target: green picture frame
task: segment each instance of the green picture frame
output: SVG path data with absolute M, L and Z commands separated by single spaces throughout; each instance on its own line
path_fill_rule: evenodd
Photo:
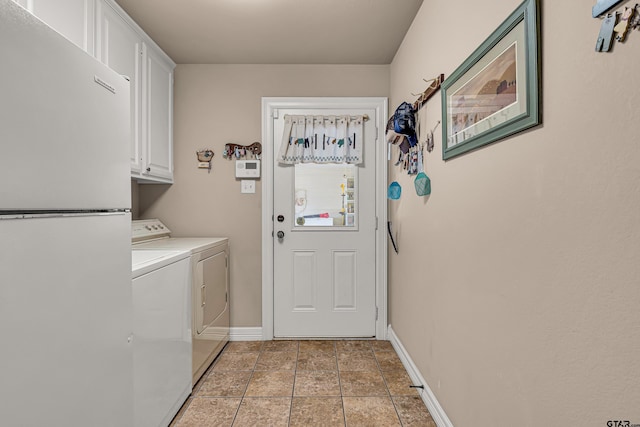
M 540 124 L 541 120 L 541 60 L 539 44 L 539 0 L 525 0 L 443 83 L 441 89 L 442 103 L 443 161 L 479 148 Z

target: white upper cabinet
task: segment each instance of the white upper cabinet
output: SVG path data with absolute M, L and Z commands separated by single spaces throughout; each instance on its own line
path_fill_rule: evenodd
M 112 69 L 128 78 L 130 82 L 131 118 L 131 140 L 130 151 L 131 171 L 133 175 L 141 173 L 143 157 L 141 143 L 141 128 L 140 124 L 141 114 L 141 84 L 142 74 L 141 70 L 142 62 L 142 40 L 136 31 L 121 18 L 110 6 L 99 1 L 97 5 L 98 12 L 96 53 L 97 58 Z
M 78 46 L 90 54 L 94 56 L 94 30 L 95 0 L 14 0 L 19 4 Z
M 131 19 L 111 0 L 98 0 L 96 7 L 97 11 L 97 25 L 96 50 L 98 59 L 116 71 L 129 77 L 131 86 L 131 125 L 132 129 L 131 150 L 131 177 L 141 182 L 154 182 L 169 183 L 173 182 L 173 72 L 175 65 Z
M 145 106 L 146 137 L 144 173 L 160 178 L 172 179 L 173 175 L 172 125 L 173 121 L 173 64 L 168 62 L 157 50 L 149 48 L 144 43 L 146 58 L 144 72 L 146 93 Z
M 114 0 L 14 0 L 78 46 L 129 80 L 131 92 L 131 138 L 130 143 L 131 177 L 142 183 L 173 183 L 173 72 L 175 64 L 124 11 Z

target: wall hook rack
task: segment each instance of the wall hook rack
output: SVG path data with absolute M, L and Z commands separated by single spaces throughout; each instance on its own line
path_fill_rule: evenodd
M 226 144 L 223 153 L 223 157 L 229 159 L 235 158 L 238 159 L 243 158 L 252 153 L 255 159 L 259 159 L 262 151 L 262 147 L 260 142 L 255 142 L 249 145 L 244 145 L 232 143 Z
M 430 86 L 424 91 L 420 94 L 411 94 L 414 96 L 418 96 L 418 98 L 412 105 L 414 110 L 417 111 L 440 89 L 441 85 L 444 80 L 444 74 L 440 74 L 439 76 L 433 79 L 429 80 L 422 79 L 426 82 L 431 82 Z

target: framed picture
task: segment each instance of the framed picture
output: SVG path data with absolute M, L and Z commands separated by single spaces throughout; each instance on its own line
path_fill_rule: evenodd
M 540 81 L 539 20 L 538 0 L 525 0 L 442 84 L 443 160 L 449 159 L 537 125 L 542 121 L 539 106 L 541 96 Z

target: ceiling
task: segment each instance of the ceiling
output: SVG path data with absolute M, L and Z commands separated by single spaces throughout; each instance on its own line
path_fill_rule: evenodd
M 190 64 L 390 64 L 423 1 L 424 0 L 115 0 L 176 63 Z

